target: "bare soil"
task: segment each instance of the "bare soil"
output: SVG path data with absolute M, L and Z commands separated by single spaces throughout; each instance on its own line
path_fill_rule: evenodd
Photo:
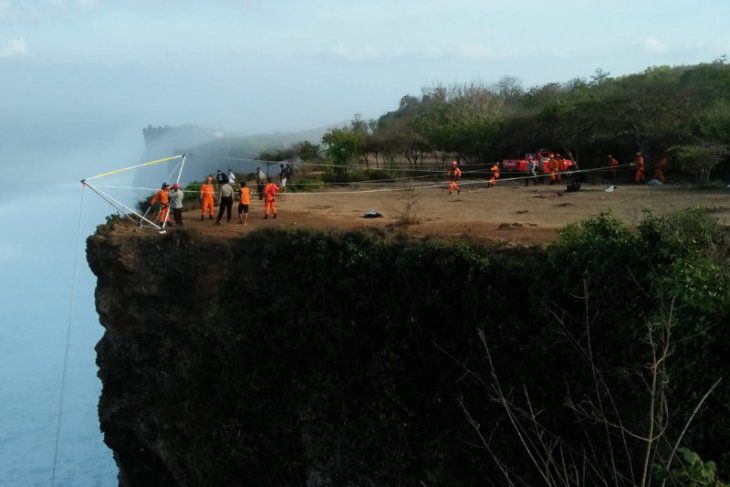
M 253 195 L 247 226 L 238 223 L 236 201 L 231 222 L 217 226 L 210 219 L 200 220 L 200 210 L 184 212 L 184 226 L 217 236 L 233 236 L 264 227 L 274 227 L 288 229 L 305 227 L 321 229 L 332 228 L 345 230 L 378 227 L 405 232 L 414 235 L 438 235 L 444 237 L 464 237 L 477 240 L 497 239 L 516 244 L 544 244 L 557 239 L 557 230 L 567 224 L 608 212 L 631 224 L 639 223 L 645 210 L 658 214 L 699 205 L 706 207 L 723 225 L 730 226 L 730 190 L 705 190 L 667 186 L 629 185 L 616 186 L 613 192 L 605 192 L 606 185 L 584 185 L 580 192 L 566 193 L 564 185 L 527 186 L 507 182 L 492 189 L 485 189 L 483 185 L 462 188 L 461 194 L 449 195 L 445 188 L 426 188 L 415 191 L 415 223 L 405 225 L 400 221 L 409 199 L 404 191 L 358 192 L 377 188 L 371 186 L 307 193 L 284 193 L 277 196 L 278 219 L 264 220 L 264 203 Z M 382 214 L 382 218 L 363 218 L 364 213 L 372 209 Z M 385 185 L 376 189 L 396 189 Z

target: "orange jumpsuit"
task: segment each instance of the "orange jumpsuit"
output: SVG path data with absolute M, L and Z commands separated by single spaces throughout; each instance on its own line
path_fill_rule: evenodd
M 279 189 L 277 185 L 273 183 L 267 183 L 264 189 L 265 205 L 265 217 L 268 217 L 270 209 L 272 211 L 275 218 L 276 218 L 277 212 L 275 204 L 275 197 L 278 190 Z
M 240 204 L 247 205 L 251 204 L 250 203 L 250 191 L 248 187 L 244 187 L 239 189 Z
M 150 205 L 153 205 L 159 201 L 160 207 L 158 218 L 159 223 L 163 223 L 167 219 L 169 222 L 169 199 L 168 194 L 166 189 L 161 189 L 152 197 L 150 201 Z
M 201 201 L 202 205 L 201 216 L 205 216 L 206 210 L 208 210 L 210 218 L 212 218 L 214 210 L 214 197 L 215 191 L 214 187 L 212 183 L 205 183 L 201 185 L 200 190 Z
M 456 181 L 461 178 L 461 170 L 457 167 L 449 169 L 450 182 L 449 187 L 449 194 L 453 194 L 452 193 L 455 189 L 459 195 L 460 193 L 460 188 Z
M 549 176 L 551 184 L 556 183 L 560 181 L 558 173 L 558 163 L 556 159 L 552 158 L 547 163 L 549 171 L 550 176 Z
M 645 166 L 643 157 L 639 155 L 635 157 L 634 163 L 636 167 L 635 179 L 635 183 L 644 183 L 645 181 L 644 170 Z
M 491 168 L 492 173 L 488 183 L 488 188 L 493 188 L 495 185 L 496 180 L 499 179 L 500 175 L 499 168 L 498 164 L 494 164 Z
M 666 182 L 664 174 L 665 166 L 666 168 L 667 159 L 666 157 L 662 157 L 658 162 L 654 178 L 664 183 Z
M 618 162 L 615 158 L 611 157 L 609 157 L 608 166 L 609 164 L 609 172 L 611 179 L 615 178 L 616 174 L 616 167 L 618 166 Z

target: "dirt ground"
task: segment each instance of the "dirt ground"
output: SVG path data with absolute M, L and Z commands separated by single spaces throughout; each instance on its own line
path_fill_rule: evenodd
M 264 227 L 293 228 L 307 227 L 318 228 L 356 229 L 368 227 L 394 228 L 415 235 L 434 234 L 445 237 L 464 236 L 474 240 L 495 239 L 517 244 L 547 243 L 557 239 L 557 230 L 568 223 L 579 221 L 608 211 L 633 225 L 640 221 L 645 209 L 658 214 L 698 205 L 706 207 L 724 225 L 730 225 L 730 190 L 703 190 L 670 186 L 626 185 L 616 186 L 613 192 L 605 192 L 606 185 L 584 185 L 580 192 L 566 193 L 565 186 L 538 185 L 526 187 L 521 184 L 507 182 L 492 189 L 485 189 L 484 185 L 463 186 L 460 194 L 448 195 L 445 188 L 425 188 L 414 191 L 411 202 L 417 204 L 414 214 L 417 224 L 398 225 L 408 201 L 406 191 L 392 191 L 392 186 L 373 187 L 368 185 L 310 193 L 284 193 L 277 196 L 278 219 L 263 220 L 263 202 L 253 196 L 247 226 L 239 224 L 237 217 L 238 202 L 234 203 L 232 221 L 218 226 L 208 219 L 200 221 L 200 210 L 184 213 L 184 225 L 212 235 L 232 236 Z M 371 209 L 381 213 L 383 218 L 364 218 L 362 214 Z M 361 192 L 361 190 L 387 189 L 387 191 Z

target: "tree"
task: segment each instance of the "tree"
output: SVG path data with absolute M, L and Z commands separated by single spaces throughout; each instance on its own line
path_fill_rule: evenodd
M 708 185 L 710 174 L 713 168 L 730 154 L 729 149 L 727 145 L 683 145 L 671 147 L 669 151 L 674 157 L 678 167 L 683 170 L 696 174 L 701 185 Z
M 305 162 L 310 162 L 319 159 L 320 155 L 320 146 L 312 143 L 308 141 L 304 141 L 299 144 L 298 149 L 298 154 L 301 159 Z

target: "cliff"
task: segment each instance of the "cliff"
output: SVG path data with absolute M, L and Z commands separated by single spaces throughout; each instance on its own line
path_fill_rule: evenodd
M 581 371 L 581 357 L 567 352 L 565 337 L 551 323 L 551 302 L 578 319 L 584 304 L 569 295 L 574 268 L 559 276 L 547 250 L 403 239 L 380 233 L 326 233 L 310 231 L 257 231 L 242 237 L 223 239 L 180 230 L 163 235 L 131 235 L 103 225 L 87 242 L 88 262 L 97 278 L 96 305 L 105 333 L 97 347 L 99 374 L 104 386 L 99 405 L 100 426 L 119 466 L 121 486 L 144 485 L 480 485 L 500 472 L 464 414 L 467 410 L 492 438 L 489 446 L 516 469 L 527 464 L 521 446 L 503 420 L 489 384 L 490 370 L 476 329 L 485 330 L 501 380 L 518 388 L 527 387 L 534 402 L 544 408 L 543 420 L 566 439 L 582 437 L 565 413 L 566 377 L 586 385 L 590 373 Z M 651 299 L 639 296 L 623 301 L 628 310 L 609 313 L 599 305 L 595 315 L 603 317 L 594 330 L 597 351 L 624 367 L 641 367 L 646 344 L 634 338 L 653 307 Z M 728 435 L 706 425 L 691 433 L 704 453 L 716 454 Z M 626 404 L 626 424 L 640 422 L 640 398 L 628 389 L 615 397 Z M 613 275 L 602 285 L 620 287 L 629 277 Z M 608 380 L 625 381 L 619 374 Z

